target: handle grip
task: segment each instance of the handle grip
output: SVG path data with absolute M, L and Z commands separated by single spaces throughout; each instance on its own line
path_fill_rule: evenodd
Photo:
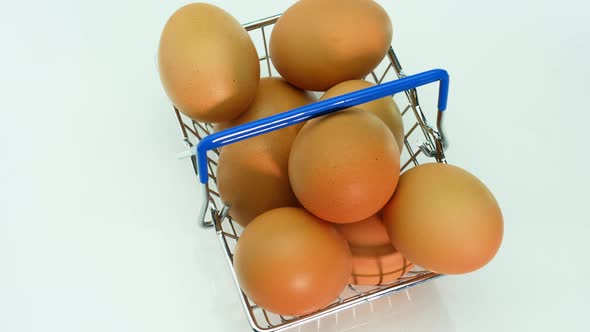
M 204 137 L 198 144 L 196 150 L 199 179 L 204 185 L 208 182 L 207 159 L 207 151 L 252 137 L 273 131 L 317 117 L 345 109 L 377 99 L 392 95 L 396 93 L 439 81 L 438 110 L 443 113 L 446 109 L 449 85 L 449 75 L 444 69 L 434 69 L 393 81 L 377 85 L 361 90 L 310 104 L 285 112 L 223 130 Z

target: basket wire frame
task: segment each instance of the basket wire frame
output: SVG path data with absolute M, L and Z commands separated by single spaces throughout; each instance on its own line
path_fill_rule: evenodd
M 214 227 L 225 254 L 225 258 L 230 267 L 233 279 L 240 294 L 242 304 L 247 314 L 248 321 L 254 331 L 283 331 L 378 298 L 441 276 L 440 274 L 416 268 L 406 273 L 393 282 L 373 287 L 349 285 L 335 301 L 317 312 L 308 315 L 296 317 L 286 317 L 269 312 L 253 303 L 240 289 L 233 267 L 233 253 L 242 229 L 228 214 L 231 207 L 223 203 L 217 189 L 216 172 L 219 149 L 214 149 L 208 153 L 208 163 L 209 183 L 203 187 L 203 203 L 200 219 L 204 227 Z M 442 112 L 438 113 L 437 122 L 438 132 L 429 125 L 419 103 L 416 89 L 410 89 L 401 94 L 393 96 L 401 112 L 405 130 L 405 139 L 401 157 L 401 172 L 426 161 L 446 162 L 444 154 L 447 144 L 442 131 Z M 264 52 L 259 58 L 262 76 L 273 76 L 273 69 L 268 50 L 270 30 L 280 15 L 277 15 L 244 25 L 254 41 L 260 40 L 262 45 L 257 45 L 258 52 Z M 213 125 L 194 121 L 187 117 L 174 106 L 174 109 L 185 145 L 191 149 L 204 137 L 214 132 Z M 377 84 L 397 78 L 401 78 L 406 76 L 393 49 L 390 48 L 383 62 L 364 79 Z M 196 155 L 192 155 L 191 159 L 194 171 L 198 174 Z

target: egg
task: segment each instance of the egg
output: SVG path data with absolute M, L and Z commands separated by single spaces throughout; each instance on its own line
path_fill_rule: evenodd
M 269 45 L 271 59 L 274 66 L 285 79 L 296 86 L 306 90 L 317 91 L 324 91 L 341 82 L 365 77 L 381 62 L 390 47 L 393 31 L 391 22 L 385 10 L 373 0 L 300 0 L 284 12 L 277 22 L 272 32 Z
M 351 248 L 382 247 L 393 247 L 390 240 L 385 227 L 382 223 L 382 221 L 378 214 L 376 214 L 364 220 L 357 222 L 345 224 L 335 224 L 334 226 L 347 241 Z
M 399 150 L 402 151 L 404 143 L 404 129 L 402 116 L 397 105 L 391 96 L 387 96 L 373 101 L 355 106 L 355 107 L 372 113 L 381 119 L 389 128 L 395 137 Z M 376 85 L 370 82 L 362 80 L 351 80 L 349 81 L 343 82 L 331 88 L 323 94 L 320 100 L 324 100 L 348 93 L 367 88 Z
M 393 245 L 411 261 L 420 266 L 435 272 L 446 274 L 460 274 L 474 271 L 484 266 L 494 257 L 500 246 L 503 235 L 503 218 L 499 205 L 490 191 L 477 177 L 458 167 L 440 163 L 430 163 L 417 166 L 401 175 L 395 194 L 383 209 L 383 218 Z
M 352 273 L 350 283 L 356 285 L 381 285 L 393 282 L 413 268 L 413 264 L 406 260 L 402 254 L 393 247 L 390 240 L 385 227 L 377 214 L 369 218 L 359 222 L 344 224 L 334 224 L 336 228 L 343 237 L 348 242 L 352 255 Z
M 348 223 L 363 220 L 377 213 L 391 197 L 396 187 L 400 170 L 400 153 L 393 135 L 387 126 L 376 116 L 363 110 L 349 109 L 316 119 L 307 123 L 301 130 L 293 143 L 288 163 L 289 180 L 296 197 L 304 207 L 319 218 L 336 223 Z
M 271 210 L 255 218 L 246 228 L 239 239 L 236 248 L 233 262 L 237 279 L 242 290 L 257 305 L 274 313 L 289 316 L 297 316 L 311 313 L 324 307 L 336 299 L 346 286 L 351 274 L 352 267 L 350 250 L 346 242 L 330 224 L 319 219 L 303 209 L 287 207 Z
M 246 226 L 253 218 L 262 213 L 275 208 L 289 206 L 300 206 L 291 188 L 288 176 L 288 162 L 291 146 L 298 132 L 303 124 L 287 127 L 225 146 L 220 151 L 217 170 L 217 181 L 219 193 L 223 201 L 231 205 L 230 216 L 242 226 Z M 219 130 L 290 110 L 314 101 L 314 96 L 290 85 L 280 78 L 263 78 L 259 84 L 256 96 L 248 110 L 236 119 L 231 121 L 218 124 L 215 129 Z
M 242 113 L 239 117 L 227 122 L 219 123 L 215 124 L 215 130 L 218 131 L 284 112 L 313 102 L 317 99 L 312 93 L 302 90 L 291 85 L 283 79 L 278 77 L 265 77 L 260 80 L 255 99 L 246 112 Z M 306 122 L 304 122 L 281 129 L 280 132 L 291 131 L 296 135 Z
M 168 20 L 161 34 L 158 53 L 158 62 L 160 77 L 166 93 L 175 106 L 182 112 L 196 121 L 209 122 L 231 121 L 245 111 L 254 98 L 260 75 L 259 61 L 256 49 L 247 32 L 236 19 L 221 9 L 212 5 L 203 3 L 193 3 L 180 8 Z

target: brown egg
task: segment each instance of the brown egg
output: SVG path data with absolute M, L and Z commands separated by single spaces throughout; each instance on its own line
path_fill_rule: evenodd
M 289 206 L 300 206 L 291 189 L 288 177 L 288 160 L 292 143 L 303 124 L 288 127 L 222 147 L 218 162 L 217 175 L 218 190 L 223 201 L 231 204 L 230 216 L 244 227 L 255 217 L 262 213 L 275 208 Z M 235 120 L 217 125 L 217 130 L 226 128 L 290 110 L 314 101 L 314 96 L 290 85 L 280 78 L 265 78 L 260 81 L 255 99 L 248 110 Z
M 357 285 L 380 285 L 392 282 L 410 270 L 414 265 L 404 258 L 402 254 L 393 247 L 389 238 L 385 227 L 378 216 L 376 215 L 359 222 L 344 224 L 334 224 L 339 233 L 347 240 L 351 250 L 353 268 L 350 283 Z
M 375 247 L 389 246 L 393 248 L 385 227 L 382 223 L 380 217 L 376 214 L 364 220 L 357 222 L 345 224 L 335 224 L 336 228 L 339 232 L 347 241 L 352 248 Z
M 218 131 L 284 112 L 313 102 L 317 99 L 312 93 L 302 90 L 291 85 L 283 79 L 278 77 L 265 77 L 260 80 L 255 99 L 246 112 L 243 113 L 235 119 L 228 122 L 219 123 L 215 125 L 215 130 Z M 280 132 L 288 131 L 292 131 L 295 136 L 306 122 L 298 124 L 281 129 Z
M 388 15 L 380 5 L 371 0 L 300 0 L 282 14 L 274 27 L 270 40 L 270 57 L 276 69 L 287 81 L 305 90 L 324 91 L 341 82 L 354 79 L 360 79 L 367 75 L 381 62 L 389 48 L 392 38 L 392 26 Z
M 383 210 L 383 217 L 393 245 L 411 261 L 420 266 L 433 271 L 446 274 L 456 274 L 467 273 L 481 268 L 494 257 L 500 246 L 503 235 L 503 219 L 501 211 L 493 195 L 483 183 L 473 175 L 458 167 L 445 164 L 430 163 L 414 167 L 402 175 L 395 193 Z
M 331 115 L 322 117 L 306 124 L 297 136 L 293 144 L 289 160 L 289 179 L 294 192 L 298 199 L 305 208 L 320 218 L 329 221 L 339 223 L 348 223 L 363 220 L 377 213 L 389 199 L 395 190 L 400 170 L 400 154 L 395 140 L 391 132 L 381 120 L 372 114 L 363 110 L 352 109 L 341 111 Z
M 390 129 L 397 141 L 399 150 L 402 151 L 404 144 L 404 133 L 403 120 L 400 111 L 392 97 L 389 96 L 366 103 L 355 106 L 355 107 L 372 113 L 381 119 Z M 349 81 L 343 82 L 331 88 L 323 94 L 320 100 L 324 100 L 348 93 L 367 88 L 376 85 L 370 82 L 362 80 L 351 80 Z
M 335 300 L 343 290 L 350 278 L 352 266 L 350 250 L 346 242 L 330 224 L 319 219 L 303 209 L 297 208 L 279 208 L 265 213 L 255 218 L 245 230 L 238 241 L 235 252 L 234 261 L 235 272 L 240 286 L 246 295 L 255 303 L 261 307 L 278 314 L 292 316 L 304 315 L 320 309 Z
M 351 278 L 349 282 L 354 285 L 372 286 L 389 284 L 393 282 L 410 271 L 414 266 L 411 262 L 404 257 L 401 253 L 391 247 L 383 247 L 367 249 L 351 249 L 352 254 L 353 270 Z
M 250 221 L 260 214 L 275 208 L 289 206 L 300 206 L 291 189 L 287 171 L 289 154 L 294 137 L 288 134 L 255 137 L 223 147 L 220 153 L 217 170 L 217 181 L 219 193 L 223 201 L 231 205 L 230 216 L 241 225 L 245 227 Z
M 255 95 L 260 75 L 259 61 L 256 49 L 248 34 L 238 21 L 220 8 L 204 3 L 193 3 L 180 8 L 170 17 L 163 30 L 160 40 L 158 58 L 160 77 L 167 95 L 179 110 L 194 120 L 205 122 L 213 122 L 228 121 L 240 115 L 252 101 Z

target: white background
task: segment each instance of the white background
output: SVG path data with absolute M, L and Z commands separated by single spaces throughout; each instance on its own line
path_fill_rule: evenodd
M 0 331 L 248 331 L 247 325 L 214 234 L 195 227 L 201 195 L 189 162 L 174 160 L 175 153 L 183 149 L 175 118 L 160 85 L 154 61 L 160 32 L 169 14 L 186 2 L 157 0 L 125 1 L 1 1 L 0 13 Z M 452 75 L 446 126 L 453 142 L 447 158 L 477 175 L 493 190 L 505 214 L 505 238 L 499 254 L 487 267 L 473 274 L 447 277 L 390 297 L 391 304 L 375 304 L 374 312 L 364 307 L 321 322 L 320 331 L 524 331 L 585 330 L 590 293 L 587 280 L 590 227 L 588 204 L 588 144 L 586 128 L 590 118 L 587 99 L 590 51 L 588 8 L 583 0 L 409 1 L 379 0 L 391 16 L 395 28 L 394 45 L 409 74 L 441 66 Z M 284 11 L 294 1 L 213 1 L 244 22 Z M 300 330 L 317 331 L 317 324 Z

